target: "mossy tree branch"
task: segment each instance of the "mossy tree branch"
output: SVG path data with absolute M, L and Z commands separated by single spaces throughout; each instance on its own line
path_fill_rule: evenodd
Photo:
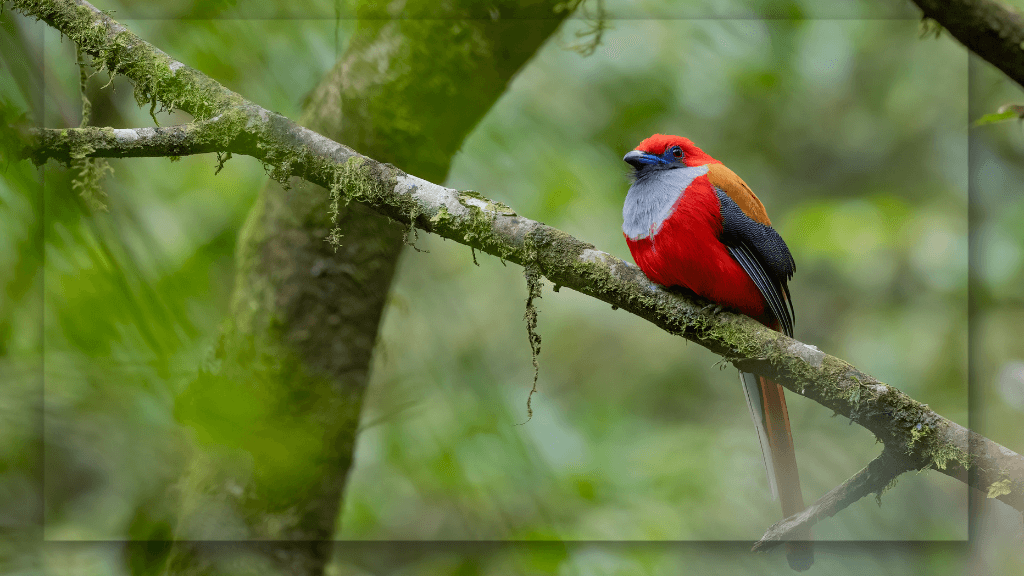
M 912 465 L 908 469 L 933 468 L 963 481 L 965 465 L 978 467 L 976 487 L 1024 512 L 1024 457 L 939 415 L 927 407 L 842 360 L 766 328 L 747 317 L 726 312 L 714 313 L 699 298 L 665 289 L 648 281 L 639 269 L 557 229 L 517 215 L 511 208 L 472 192 L 444 188 L 359 155 L 310 131 L 302 142 L 278 154 L 302 159 L 291 165 L 290 173 L 338 191 L 342 201 L 357 200 L 392 218 L 521 265 L 539 266 L 544 276 L 557 285 L 572 288 L 644 318 L 672 334 L 680 335 L 728 358 L 738 369 L 770 376 L 794 392 L 811 399 L 867 428 L 888 447 L 897 448 Z M 104 136 L 90 142 L 110 144 L 93 154 L 109 156 L 119 144 L 98 128 L 69 129 L 67 132 Z M 45 150 L 30 147 L 25 154 L 34 158 L 47 155 Z M 192 150 L 175 142 L 174 153 L 187 154 Z M 158 157 L 170 152 L 155 146 L 147 149 Z M 246 151 L 241 147 L 229 149 L 237 155 Z M 197 144 L 196 153 L 203 151 L 205 144 Z M 268 155 L 253 153 L 263 161 Z
M 486 199 L 478 193 L 441 187 L 359 154 L 349 148 L 242 99 L 201 74 L 176 63 L 152 47 L 147 47 L 148 61 L 121 62 L 124 52 L 114 51 L 93 33 L 82 38 L 91 43 L 85 50 L 101 56 L 112 70 L 131 70 L 157 101 L 170 103 L 193 102 L 189 94 L 211 94 L 228 108 L 195 106 L 205 124 L 183 131 L 184 139 L 174 143 L 173 155 L 207 152 L 211 145 L 220 151 L 251 155 L 272 167 L 272 175 L 281 180 L 294 175 L 329 189 L 339 202 L 358 201 L 395 220 L 431 232 L 520 265 L 534 267 L 556 285 L 569 287 L 639 316 L 670 333 L 680 335 L 723 356 L 741 370 L 764 375 L 869 429 L 901 463 L 892 473 L 930 467 L 965 482 L 1024 512 L 1024 457 L 935 413 L 931 409 L 840 359 L 768 329 L 746 316 L 709 311 L 708 303 L 689 295 L 671 292 L 650 282 L 637 268 L 559 230 L 518 215 L 506 205 Z M 161 151 L 155 130 L 149 147 L 130 147 L 105 129 L 86 128 L 61 131 L 65 136 L 48 131 L 38 131 L 22 153 L 37 162 L 65 155 L 65 147 L 44 148 L 43 143 L 66 138 L 75 140 L 78 155 L 114 155 L 119 146 L 136 154 L 170 155 L 170 147 Z M 70 36 L 90 24 L 46 14 L 42 16 Z M 122 29 L 106 38 L 108 43 L 142 42 Z M 76 11 L 76 16 L 113 29 L 105 16 Z M 37 4 L 88 5 L 69 1 Z M 25 8 L 27 14 L 38 15 L 37 11 Z
M 120 129 L 92 127 L 68 129 L 42 129 L 30 130 L 31 145 L 24 149 L 25 157 L 39 164 L 51 159 L 67 164 L 85 152 L 89 157 L 108 158 L 166 157 L 220 152 L 222 144 L 215 141 L 221 125 L 221 119 L 216 117 L 210 120 L 166 127 L 148 127 Z M 34 157 L 29 155 L 42 154 Z
M 990 63 L 1024 88 L 1024 16 L 1000 2 L 993 0 L 913 0 L 923 12 L 924 17 L 935 20 L 966 47 Z

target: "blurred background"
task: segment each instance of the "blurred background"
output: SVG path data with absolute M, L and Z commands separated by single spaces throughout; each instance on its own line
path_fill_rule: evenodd
M 1022 96 L 1019 88 L 943 33 L 923 35 L 917 9 L 905 2 L 683 2 L 606 0 L 601 44 L 587 57 L 579 49 L 593 38 L 594 18 L 574 17 L 530 62 L 465 142 L 444 185 L 476 191 L 630 261 L 620 230 L 622 202 L 629 185 L 621 156 L 653 132 L 685 135 L 743 177 L 758 194 L 795 257 L 796 339 L 818 346 L 1016 452 L 1024 452 L 1024 349 L 1019 338 L 1024 257 L 1024 132 L 1017 121 L 970 129 L 970 122 Z M 745 552 L 781 514 L 768 489 L 759 449 L 735 371 L 707 351 L 579 293 L 546 287 L 539 305 L 540 377 L 531 420 L 523 425 L 533 372 L 523 316 L 526 287 L 521 268 L 463 247 L 423 233 L 401 261 L 379 337 L 337 537 L 343 544 L 331 574 L 569 574 L 790 573 L 781 556 Z M 215 176 L 214 156 L 112 161 L 101 212 L 71 190 L 71 170 L 10 161 L 0 184 L 0 375 L 0 445 L 6 528 L 44 518 L 46 572 L 123 573 L 116 540 L 171 538 L 173 528 L 140 533 L 140 510 L 160 506 L 165 487 L 177 478 L 191 446 L 174 416 L 174 400 L 209 356 L 229 311 L 237 235 L 267 175 L 256 160 L 235 157 Z M 340 55 L 353 24 L 331 1 L 251 7 L 237 2 L 164 2 L 157 7 L 105 1 L 97 4 L 142 37 L 262 106 L 297 120 L 305 98 Z M 969 498 L 964 484 L 933 472 L 904 474 L 878 505 L 869 497 L 815 526 L 816 539 L 841 542 L 820 548 L 815 570 L 822 574 L 1012 573 L 1022 565 L 1020 516 L 1002 504 Z M 74 46 L 45 25 L 3 12 L 4 116 L 41 110 L 46 127 L 77 127 L 81 114 Z M 805 498 L 811 502 L 855 473 L 880 451 L 871 434 L 819 405 L 788 394 Z M 100 73 L 88 81 L 95 125 L 152 126 L 126 80 Z M 41 445 L 45 438 L 43 486 L 25 468 Z M 161 125 L 186 122 L 188 115 L 160 113 Z M 8 565 L 19 571 L 17 550 L 9 551 Z M 425 541 L 400 546 L 381 541 Z

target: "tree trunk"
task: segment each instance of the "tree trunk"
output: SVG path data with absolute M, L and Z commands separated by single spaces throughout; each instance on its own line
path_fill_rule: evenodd
M 193 436 L 194 458 L 179 487 L 182 507 L 174 538 L 185 542 L 166 552 L 143 546 L 134 556 L 138 567 L 166 561 L 166 574 L 243 572 L 321 574 L 328 557 L 352 456 L 361 405 L 379 324 L 406 229 L 360 205 L 340 206 L 336 221 L 343 236 L 337 251 L 325 240 L 332 228 L 330 197 L 324 189 L 297 182 L 291 187 L 271 181 L 261 194 L 241 234 L 232 317 L 215 355 L 180 399 L 176 413 Z M 311 96 L 301 123 L 366 154 L 433 181 L 442 181 L 462 140 L 504 91 L 513 76 L 555 30 L 566 13 L 554 13 L 555 0 L 519 8 L 515 2 L 500 2 L 483 13 L 474 0 L 459 0 L 438 6 L 430 0 L 401 2 L 403 19 L 390 20 L 379 8 L 365 8 L 344 56 Z M 212 540 L 244 542 L 215 544 Z

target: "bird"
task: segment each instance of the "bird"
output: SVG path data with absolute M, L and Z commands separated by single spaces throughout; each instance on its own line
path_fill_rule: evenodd
M 787 245 L 771 224 L 763 204 L 739 176 L 684 137 L 654 133 L 622 158 L 631 168 L 632 183 L 624 201 L 622 230 L 634 261 L 650 281 L 666 287 L 684 287 L 718 307 L 746 314 L 768 327 L 792 337 L 795 314 L 788 285 L 795 271 L 795 262 Z M 740 380 L 757 433 L 773 498 L 778 497 L 785 518 L 804 510 L 804 506 L 786 402 L 783 387 L 765 377 L 740 371 Z M 809 530 L 799 535 L 802 540 L 787 542 L 787 558 L 792 569 L 804 571 L 814 562 Z

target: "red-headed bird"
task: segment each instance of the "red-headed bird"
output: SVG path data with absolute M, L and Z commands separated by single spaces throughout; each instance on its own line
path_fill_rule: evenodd
M 787 283 L 795 272 L 795 263 L 785 242 L 772 227 L 763 205 L 741 178 L 684 137 L 654 134 L 622 158 L 634 168 L 634 179 L 623 208 L 623 232 L 635 262 L 651 281 L 666 286 L 682 286 L 720 306 L 746 314 L 773 329 L 793 336 L 794 313 Z M 740 379 L 758 435 L 773 497 L 779 496 L 785 518 L 803 510 L 804 506 L 783 387 L 761 376 L 740 371 Z M 788 558 L 791 568 L 805 570 L 814 562 L 809 532 L 801 536 L 809 540 L 788 543 Z

